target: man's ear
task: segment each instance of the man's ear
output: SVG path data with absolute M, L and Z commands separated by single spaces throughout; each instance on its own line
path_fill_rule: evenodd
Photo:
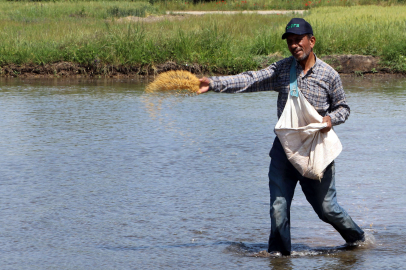
M 312 49 L 315 45 L 316 41 L 316 40 L 315 36 L 312 36 L 309 41 L 310 41 L 310 45 Z

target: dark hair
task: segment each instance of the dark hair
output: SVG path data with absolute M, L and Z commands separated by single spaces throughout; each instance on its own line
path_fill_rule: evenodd
M 313 36 L 314 35 L 310 33 L 308 34 L 307 35 L 308 39 L 311 39 Z

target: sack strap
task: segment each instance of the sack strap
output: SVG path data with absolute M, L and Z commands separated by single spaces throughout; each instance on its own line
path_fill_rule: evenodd
M 292 64 L 291 62 L 290 75 L 290 95 L 293 96 L 297 97 L 299 96 L 297 82 L 296 62 L 293 58 Z

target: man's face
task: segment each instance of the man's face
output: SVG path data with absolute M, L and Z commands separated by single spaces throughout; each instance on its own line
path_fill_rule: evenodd
M 302 61 L 307 59 L 313 48 L 315 43 L 315 39 L 313 35 L 313 37 L 309 39 L 307 35 L 308 34 L 301 35 L 291 34 L 286 38 L 287 42 L 288 48 L 297 61 Z

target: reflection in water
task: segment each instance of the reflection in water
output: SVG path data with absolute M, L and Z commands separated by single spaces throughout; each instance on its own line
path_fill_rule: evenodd
M 270 268 L 270 269 L 279 270 L 289 270 L 294 269 L 294 265 L 292 262 L 292 258 L 290 257 L 282 257 L 280 258 L 275 258 L 271 259 L 269 264 Z
M 232 243 L 225 249 L 229 252 L 243 256 L 253 257 L 274 258 L 285 258 L 300 257 L 309 256 L 328 255 L 332 255 L 341 256 L 338 254 L 345 253 L 349 253 L 347 251 L 352 251 L 366 249 L 370 249 L 375 248 L 376 244 L 375 238 L 370 232 L 366 231 L 365 234 L 365 241 L 361 242 L 351 245 L 344 245 L 333 247 L 312 247 L 308 245 L 304 244 L 293 244 L 292 248 L 292 252 L 291 256 L 283 256 L 278 252 L 269 254 L 267 251 L 267 244 L 249 244 L 241 242 L 237 243 Z
M 276 93 L 219 94 L 211 93 L 190 97 L 166 95 L 148 96 L 143 93 L 144 85 L 131 81 L 96 80 L 92 81 L 36 81 L 0 80 L 1 137 L 0 240 L 3 269 L 241 269 L 404 269 L 406 233 L 404 214 L 406 210 L 405 171 L 401 163 L 406 157 L 405 80 L 352 79 L 344 81 L 351 112 L 350 120 L 335 129 L 345 149 L 336 161 L 338 201 L 370 236 L 368 245 L 353 249 L 344 246 L 344 241 L 332 227 L 320 221 L 298 187 L 292 206 L 292 233 L 293 255 L 289 257 L 271 257 L 266 254 L 268 234 L 270 229 L 268 179 L 269 151 L 274 137 L 273 128 L 276 122 Z
M 140 99 L 145 106 L 146 110 L 149 112 L 151 117 L 154 118 L 159 117 L 162 110 L 163 103 L 165 102 L 170 109 L 178 103 L 183 102 L 185 98 L 191 98 L 197 96 L 198 94 L 187 91 L 178 90 L 176 91 L 164 92 L 160 92 L 144 93 Z

